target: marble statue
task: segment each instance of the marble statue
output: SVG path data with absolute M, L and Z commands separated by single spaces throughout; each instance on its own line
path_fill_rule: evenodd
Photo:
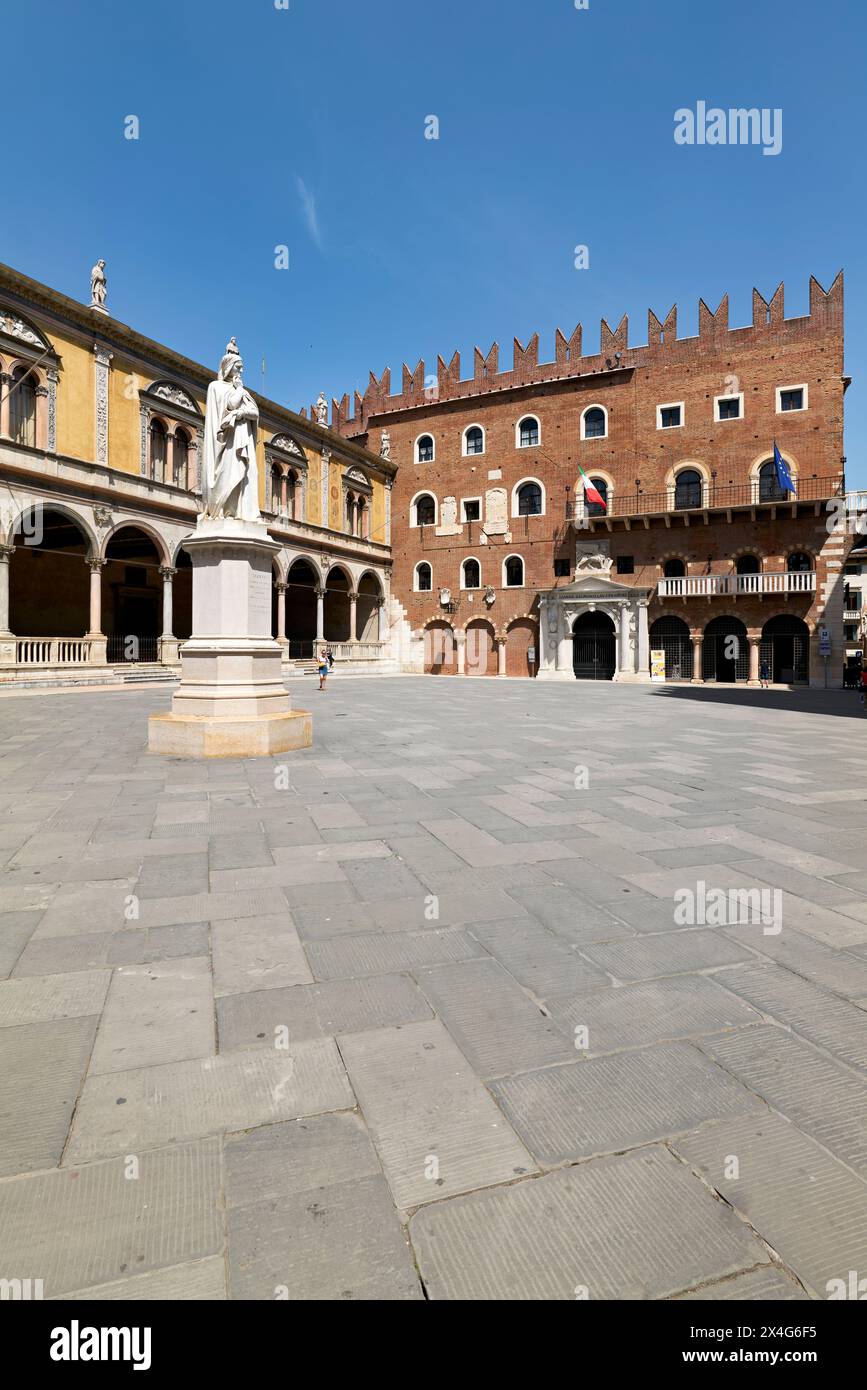
M 210 384 L 207 391 L 204 436 L 204 461 L 202 491 L 203 512 L 212 519 L 231 518 L 254 522 L 261 520 L 258 497 L 258 469 L 256 453 L 256 439 L 259 414 L 257 405 L 242 381 L 243 362 L 234 336 L 229 342 L 220 365 L 218 378 Z
M 381 435 L 381 442 L 380 455 L 384 460 L 389 461 L 391 456 L 391 444 L 390 435 L 387 429 L 383 429 Z
M 317 423 L 323 427 L 327 427 L 328 423 L 328 402 L 324 394 L 321 391 L 316 403 L 316 411 Z
M 105 305 L 107 289 L 107 281 L 105 273 L 105 267 L 106 263 L 104 259 L 100 259 L 92 269 L 91 274 L 91 307 L 104 309 Z

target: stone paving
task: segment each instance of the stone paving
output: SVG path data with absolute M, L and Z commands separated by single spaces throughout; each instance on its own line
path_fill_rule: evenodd
M 315 710 L 315 747 L 284 759 L 196 763 L 148 754 L 146 715 L 169 704 L 166 690 L 20 695 L 0 702 L 0 1278 L 42 1278 L 45 1298 L 176 1299 L 767 1299 L 826 1298 L 828 1281 L 867 1272 L 867 719 L 851 694 L 410 678 L 292 683 L 295 701 Z M 743 921 L 717 890 L 751 892 Z

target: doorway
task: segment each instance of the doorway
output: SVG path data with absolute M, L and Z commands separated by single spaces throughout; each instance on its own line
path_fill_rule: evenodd
M 613 680 L 616 668 L 616 640 L 614 623 L 606 614 L 598 612 L 587 612 L 578 617 L 573 624 L 573 670 L 577 680 Z

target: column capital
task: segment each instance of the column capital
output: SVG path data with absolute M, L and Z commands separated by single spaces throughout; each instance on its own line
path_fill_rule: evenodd
M 316 585 L 314 588 L 315 596 L 316 594 L 317 599 L 324 599 L 326 592 L 326 587 L 323 585 Z
M 87 558 L 86 562 L 92 574 L 100 573 L 105 567 L 107 563 L 107 559 L 97 558 Z
M 357 602 L 359 596 L 359 592 L 355 590 L 348 590 L 348 596 L 351 603 Z
M 0 563 L 4 563 L 8 564 L 10 562 L 15 549 L 15 545 L 0 544 Z
M 277 581 L 275 585 L 276 592 L 279 594 L 285 594 L 289 587 L 287 583 L 283 581 Z
M 171 582 L 177 572 L 177 568 L 170 566 L 160 566 L 159 573 L 162 579 L 167 582 Z

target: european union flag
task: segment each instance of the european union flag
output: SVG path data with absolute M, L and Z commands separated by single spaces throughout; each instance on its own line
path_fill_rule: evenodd
M 775 440 L 774 442 L 774 460 L 777 482 L 781 490 L 794 494 L 796 493 L 796 489 L 789 466 L 783 458 Z

